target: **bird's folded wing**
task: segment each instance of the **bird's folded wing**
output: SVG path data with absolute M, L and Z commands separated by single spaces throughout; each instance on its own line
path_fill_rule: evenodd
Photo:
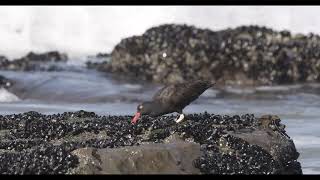
M 161 102 L 163 104 L 172 104 L 173 100 L 172 102 L 172 97 L 175 97 L 176 95 L 177 90 L 179 90 L 176 88 L 180 88 L 176 85 L 170 85 L 168 86 L 167 86 L 161 89 L 154 95 L 152 100 L 155 101 Z
M 161 89 L 153 96 L 153 100 L 160 102 L 163 104 L 169 104 L 173 106 L 185 106 L 189 104 L 200 96 L 204 91 L 210 87 L 207 83 L 196 81 L 192 83 L 185 83 L 170 85 Z

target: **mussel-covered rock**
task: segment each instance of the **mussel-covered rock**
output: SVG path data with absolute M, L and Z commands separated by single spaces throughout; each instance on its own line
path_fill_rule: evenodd
M 28 53 L 26 56 L 16 59 L 10 60 L 3 56 L 0 56 L 0 70 L 9 70 L 24 71 L 45 70 L 53 70 L 59 68 L 52 64 L 49 63 L 65 62 L 68 60 L 68 56 L 66 54 L 57 52 L 58 51 L 49 51 L 51 52 L 42 53 L 38 54 L 33 52 Z
M 166 24 L 148 29 L 143 35 L 126 38 L 116 45 L 111 54 L 111 59 L 110 63 L 104 63 L 94 66 L 101 71 L 118 73 L 123 75 L 156 82 L 165 83 L 171 83 L 197 79 L 209 79 L 223 85 L 258 85 L 289 84 L 303 82 L 320 82 L 320 36 L 313 34 L 304 35 L 300 34 L 294 35 L 287 31 L 276 31 L 269 28 L 258 26 L 242 26 L 231 29 L 231 28 L 219 31 L 197 28 L 193 26 L 173 24 Z
M 8 115 L 0 115 L 0 158 L 1 162 L 0 169 L 0 174 L 116 174 L 120 173 L 129 174 L 133 173 L 158 174 L 162 173 L 181 174 L 302 174 L 300 163 L 297 160 L 299 154 L 296 150 L 293 142 L 286 133 L 284 125 L 280 123 L 280 117 L 268 115 L 257 118 L 250 114 L 230 116 L 204 113 L 200 114 L 188 114 L 183 122 L 178 124 L 174 122 L 175 116 L 165 116 L 154 118 L 147 116 L 143 116 L 138 124 L 132 125 L 130 121 L 133 116 L 99 116 L 92 112 L 81 111 L 75 112 L 67 112 L 60 114 L 46 115 L 32 111 L 27 113 Z

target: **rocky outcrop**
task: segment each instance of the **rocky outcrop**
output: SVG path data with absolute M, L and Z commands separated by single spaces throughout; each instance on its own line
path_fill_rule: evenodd
M 131 116 L 98 116 L 92 112 L 78 111 L 78 112 L 49 115 L 44 115 L 37 112 L 0 116 L 0 170 L 0 174 L 142 174 L 205 174 L 209 173 L 218 174 L 302 174 L 301 167 L 297 159 L 299 155 L 292 140 L 286 133 L 284 125 L 280 123 L 279 117 L 268 115 L 258 118 L 248 114 L 240 116 L 224 116 L 205 113 L 201 114 L 192 114 L 186 115 L 186 120 L 179 124 L 174 123 L 174 116 L 164 116 L 156 118 L 145 116 L 135 125 L 130 124 Z
M 60 53 L 56 51 L 52 51 L 50 52 L 42 53 L 38 54 L 31 52 L 29 53 L 25 56 L 17 59 L 11 60 L 10 60 L 3 56 L 0 57 L 0 70 L 7 70 L 24 71 L 45 70 L 53 70 L 59 68 L 53 64 L 49 63 L 65 62 L 68 60 L 68 56 L 66 54 Z
M 122 40 L 116 45 L 111 54 L 112 58 L 110 63 L 102 63 L 96 67 L 99 71 L 112 72 L 130 77 L 134 77 L 155 82 L 166 83 L 182 82 L 187 80 L 204 79 L 215 81 L 222 85 L 259 85 L 290 84 L 302 82 L 320 82 L 320 36 L 313 34 L 304 35 L 300 34 L 293 35 L 287 31 L 275 31 L 269 28 L 256 26 L 243 26 L 232 29 L 228 29 L 219 31 L 214 31 L 207 29 L 202 29 L 192 26 L 172 24 L 166 24 L 148 29 L 143 35 L 130 37 Z

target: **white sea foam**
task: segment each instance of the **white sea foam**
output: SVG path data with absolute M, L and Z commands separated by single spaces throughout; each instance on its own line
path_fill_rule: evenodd
M 319 174 L 319 171 L 317 170 L 313 170 L 313 168 L 306 168 L 302 167 L 303 173 L 304 175 L 313 174 Z
M 0 102 L 13 102 L 21 100 L 17 97 L 17 96 L 12 93 L 11 93 L 5 89 L 4 88 L 0 88 Z
M 142 88 L 142 86 L 137 84 L 124 84 L 123 87 L 131 90 L 138 90 Z
M 302 85 L 301 85 L 297 84 L 299 85 L 294 85 L 280 86 L 282 85 L 274 86 L 259 86 L 255 88 L 258 91 L 287 91 L 293 89 L 297 89 L 302 87 Z
M 308 135 L 297 135 L 299 136 L 295 136 L 293 137 L 292 135 L 292 138 L 297 148 L 312 148 L 310 147 L 314 148 L 316 147 L 319 148 L 320 146 L 320 137 Z
M 320 18 L 318 15 L 319 7 L 267 6 L 188 6 L 2 6 L 0 9 L 0 53 L 11 58 L 22 56 L 32 50 L 39 52 L 51 50 L 58 50 L 62 52 L 66 52 L 72 56 L 77 56 L 90 55 L 99 52 L 110 52 L 117 43 L 123 38 L 144 33 L 150 27 L 166 23 L 185 23 L 202 28 L 209 28 L 213 30 L 219 30 L 231 27 L 254 24 L 259 25 L 264 25 L 279 30 L 288 29 L 295 33 L 310 33 L 308 32 L 320 33 Z
M 240 88 L 227 86 L 225 89 L 226 92 L 237 94 L 251 94 L 255 92 L 254 89 L 246 88 Z

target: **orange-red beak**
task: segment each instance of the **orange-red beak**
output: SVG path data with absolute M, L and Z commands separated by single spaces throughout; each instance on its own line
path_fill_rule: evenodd
M 131 122 L 132 124 L 136 124 L 137 121 L 141 115 L 141 113 L 139 112 L 137 112 Z

